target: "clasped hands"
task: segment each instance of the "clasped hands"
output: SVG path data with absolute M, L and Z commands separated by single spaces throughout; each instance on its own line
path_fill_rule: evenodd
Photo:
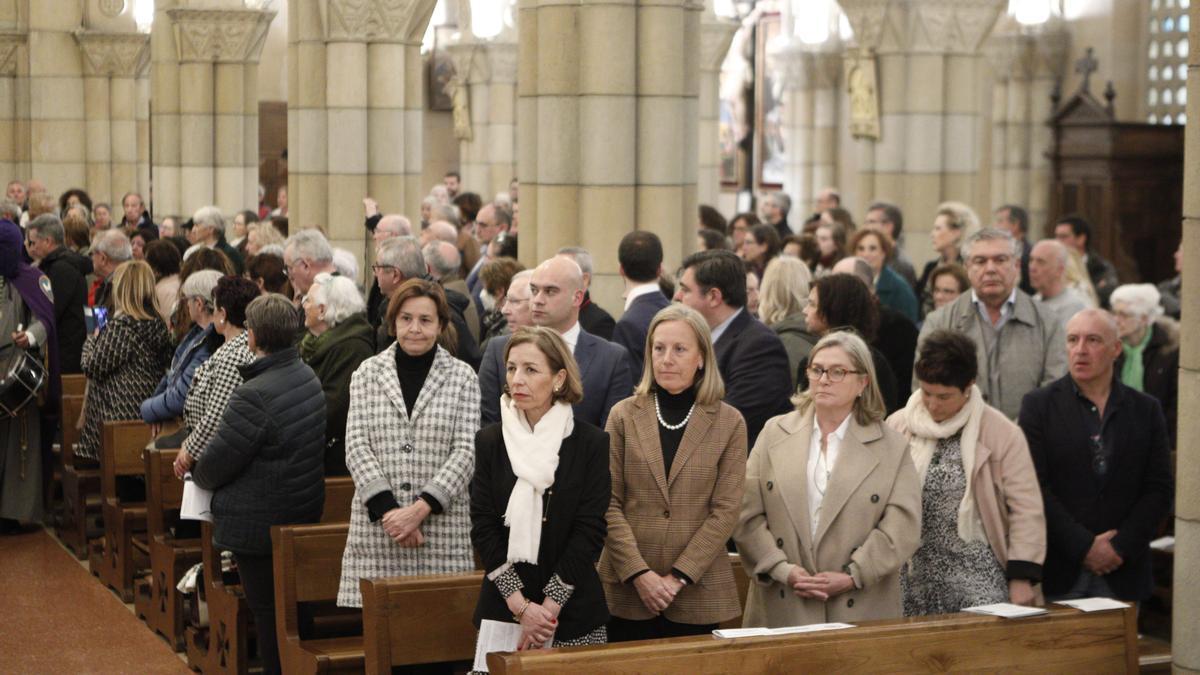
M 798 597 L 824 601 L 854 588 L 854 581 L 850 575 L 840 572 L 821 572 L 811 576 L 800 565 L 794 565 L 789 573 L 787 583 Z
M 557 617 L 563 607 L 550 597 L 546 597 L 542 603 L 527 602 L 522 592 L 518 591 L 506 598 L 506 603 L 513 616 L 520 614 L 519 624 L 523 630 L 518 643 L 518 651 L 540 648 L 552 638 L 557 628 Z
M 1116 536 L 1118 530 L 1109 530 L 1095 536 L 1093 543 L 1086 555 L 1084 561 L 1084 566 L 1095 575 L 1101 576 L 1106 575 L 1117 569 L 1123 564 L 1123 560 L 1111 543 L 1112 538 Z
M 425 539 L 419 527 L 431 512 L 431 507 L 423 500 L 417 500 L 408 506 L 395 508 L 384 514 L 381 523 L 385 532 L 400 546 L 414 548 L 423 545 Z
M 672 574 L 660 575 L 652 571 L 647 571 L 636 577 L 633 583 L 641 600 L 648 610 L 657 616 L 671 604 L 680 590 L 684 587 L 685 583 Z

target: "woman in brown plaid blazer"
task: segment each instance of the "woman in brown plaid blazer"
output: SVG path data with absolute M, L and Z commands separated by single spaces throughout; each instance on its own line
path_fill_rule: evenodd
M 646 367 L 634 396 L 615 405 L 606 423 L 611 445 L 612 498 L 607 516 L 608 534 L 599 569 L 612 617 L 609 626 L 609 641 L 637 640 L 708 633 L 721 622 L 739 616 L 741 608 L 725 545 L 736 524 L 742 497 L 747 451 L 747 428 L 740 412 L 723 402 L 724 388 L 717 366 L 707 324 L 695 310 L 676 304 L 659 311 L 649 327 L 645 356 Z

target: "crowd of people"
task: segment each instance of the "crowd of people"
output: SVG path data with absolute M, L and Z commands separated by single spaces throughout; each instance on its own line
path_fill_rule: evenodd
M 1151 591 L 1149 542 L 1159 534 L 1172 503 L 1178 356 L 1178 283 L 1121 285 L 1113 267 L 1093 250 L 1088 221 L 1070 215 L 1054 223 L 1054 237 L 1033 243 L 1027 211 L 1013 204 L 998 208 L 989 227 L 961 202 L 939 205 L 931 229 L 936 257 L 917 271 L 904 249 L 904 217 L 897 204 L 872 202 L 859 228 L 833 189 L 823 190 L 811 218 L 789 221 L 790 199 L 782 192 L 765 196 L 760 215 L 700 207 L 697 248 L 676 270 L 665 270 L 662 241 L 650 230 L 629 231 L 616 249 L 625 307 L 617 318 L 592 301 L 593 253 L 570 246 L 527 270 L 517 259 L 519 184 L 485 202 L 450 173 L 423 202 L 418 223 L 364 198 L 364 226 L 376 249 L 364 289 L 355 255 L 332 246 L 320 227 L 289 230 L 284 196 L 277 214 L 207 208 L 156 224 L 137 193 L 123 197 L 121 221 L 76 188 L 54 201 L 37 181 L 11 183 L 0 207 L 0 350 L 44 360 L 50 380 L 44 397 L 0 419 L 0 523 L 7 532 L 42 521 L 50 447 L 65 424 L 81 428 L 75 461 L 96 465 L 103 423 L 139 419 L 151 426 L 157 447 L 176 449 L 175 474 L 213 492 L 214 544 L 235 558 L 269 672 L 278 672 L 269 527 L 320 519 L 326 476 L 350 475 L 356 488 L 337 604 L 360 607 L 359 579 L 470 571 L 479 560 L 487 572 L 474 618 L 520 623 L 522 649 L 701 634 L 742 614 L 746 626 L 778 626 L 955 612 L 974 605 L 1100 595 L 1140 601 Z M 57 377 L 83 373 L 88 383 L 81 419 L 59 419 Z M 743 608 L 726 550 L 735 547 L 752 582 Z M 117 486 L 124 494 L 146 489 L 134 478 Z

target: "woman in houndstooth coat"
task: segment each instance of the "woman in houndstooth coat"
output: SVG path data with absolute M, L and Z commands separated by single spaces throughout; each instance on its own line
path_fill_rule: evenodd
M 440 345 L 455 344 L 448 305 L 439 285 L 421 280 L 409 280 L 392 294 L 386 321 L 397 342 L 378 355 L 363 362 L 352 376 L 346 436 L 346 463 L 356 487 L 338 597 L 338 606 L 361 607 L 360 579 L 465 572 L 474 567 L 471 545 L 468 485 L 474 470 L 474 437 L 479 425 L 480 390 L 475 372 Z

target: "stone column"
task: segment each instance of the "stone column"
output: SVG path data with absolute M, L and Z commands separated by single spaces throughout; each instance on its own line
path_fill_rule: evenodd
M 962 200 L 985 214 L 989 206 L 978 188 L 981 138 L 987 132 L 980 123 L 981 94 L 978 84 L 982 68 L 980 48 L 1000 12 L 1007 6 L 1006 0 L 841 0 L 840 4 L 849 19 L 859 46 L 867 47 L 877 55 L 882 137 L 878 140 L 859 140 L 860 190 L 865 199 L 884 196 L 904 206 L 909 253 L 916 261 L 933 257 L 927 236 L 937 203 L 947 199 Z
M 86 185 L 85 153 L 86 143 L 84 109 L 83 62 L 72 33 L 82 24 L 82 3 L 28 2 L 29 35 L 27 45 L 29 122 L 30 177 L 44 181 L 51 194 Z
M 465 188 L 479 193 L 486 203 L 499 192 L 507 191 L 509 183 L 516 175 L 516 89 L 517 43 L 513 41 L 486 41 L 471 40 L 452 45 L 449 49 L 456 66 L 458 77 L 468 88 L 466 100 L 469 109 L 470 137 L 460 137 L 459 168 Z
M 3 29 L 0 33 L 0 175 L 24 178 L 29 178 L 28 113 L 28 69 L 23 65 L 28 62 L 23 58 L 26 48 L 27 36 L 24 32 Z
M 1030 237 L 1036 239 L 1052 235 L 1047 229 L 1051 226 L 1049 208 L 1053 177 L 1053 167 L 1047 154 L 1053 147 L 1053 131 L 1048 122 L 1055 112 L 1052 100 L 1053 93 L 1064 74 L 1071 36 L 1063 24 L 1058 24 L 1035 35 L 1032 40 L 1032 63 L 1028 97 L 1029 105 L 1029 140 L 1031 147 L 1029 158 L 1029 188 L 1027 206 L 1030 216 Z
M 824 187 L 837 184 L 838 123 L 841 112 L 842 93 L 840 88 L 842 65 L 840 54 L 829 48 L 817 48 L 794 42 L 777 51 L 777 56 L 783 64 L 783 72 L 777 75 L 782 79 L 785 99 L 784 108 L 786 116 L 783 132 L 788 153 L 783 191 L 792 198 L 793 227 L 800 227 L 813 206 L 816 194 Z
M 292 230 L 311 225 L 324 225 L 333 243 L 366 257 L 367 244 L 362 227 L 362 198 L 369 194 L 377 199 L 383 212 L 419 213 L 422 148 L 423 62 L 420 55 L 420 41 L 433 10 L 436 0 L 414 0 L 405 4 L 386 0 L 317 0 L 289 5 L 288 68 L 289 204 Z
M 719 174 L 720 152 L 719 139 L 720 89 L 720 72 L 733 38 L 739 26 L 735 21 L 718 19 L 710 8 L 705 12 L 700 25 L 700 55 L 698 101 L 698 177 L 697 198 L 699 203 L 717 207 L 721 188 Z
M 229 8 L 213 7 L 214 3 L 206 3 L 204 9 L 194 9 L 178 0 L 157 11 L 151 39 L 154 67 L 154 199 L 157 215 L 188 215 L 201 206 L 215 204 L 228 214 L 257 205 L 258 161 L 257 64 L 274 12 L 244 9 L 240 2 L 229 2 Z
M 674 269 L 693 238 L 696 216 L 700 14 L 704 4 L 691 0 L 610 0 L 565 4 L 549 0 L 521 0 L 518 93 L 519 174 L 522 178 L 520 231 L 522 261 L 529 266 L 550 256 L 562 245 L 581 245 L 592 251 L 596 263 L 591 296 L 609 311 L 619 315 L 622 306 L 616 249 L 622 234 L 635 228 L 655 231 L 664 242 L 665 268 Z
M 142 138 L 146 120 L 139 122 L 138 115 L 147 102 L 143 85 L 148 68 L 150 35 L 138 33 L 114 33 L 80 30 L 74 34 L 83 55 L 84 81 L 84 98 L 82 102 L 86 120 L 86 187 L 94 202 L 118 203 L 125 192 L 134 191 L 146 196 L 149 189 L 147 163 L 149 148 L 148 138 Z

